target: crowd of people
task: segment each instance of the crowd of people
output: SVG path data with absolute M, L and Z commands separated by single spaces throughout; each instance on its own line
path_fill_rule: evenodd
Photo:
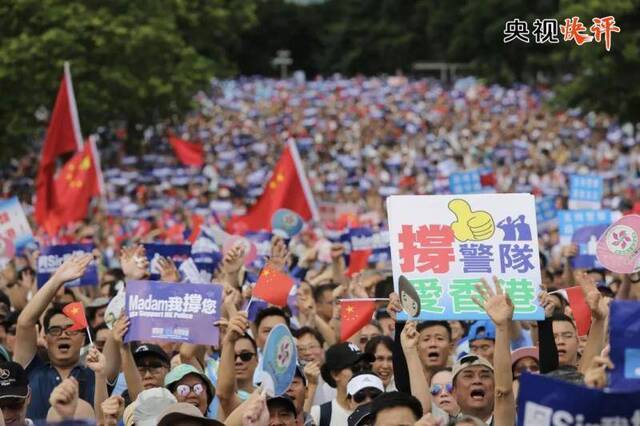
M 35 421 L 81 419 L 103 425 L 461 425 L 515 425 L 519 376 L 525 373 L 543 374 L 598 389 L 607 386 L 607 324 L 611 299 L 640 299 L 640 277 L 599 269 L 581 270 L 570 267 L 577 247 L 560 244 L 557 228 L 548 227 L 539 236 L 543 291 L 539 301 L 545 309 L 544 321 L 513 321 L 513 304 L 497 282 L 478 285 L 477 303 L 491 320 L 475 321 L 397 321 L 402 306 L 394 288 L 389 261 L 373 261 L 355 277 L 348 276 L 343 246 L 333 240 L 328 258 L 319 255 L 317 242 L 326 240 L 331 232 L 357 224 L 385 228 L 384 197 L 395 194 L 448 194 L 450 173 L 480 169 L 491 171 L 494 190 L 556 197 L 558 208 L 567 207 L 568 173 L 599 173 L 605 180 L 603 207 L 625 212 L 633 209 L 640 185 L 640 146 L 637 129 L 602 114 L 552 110 L 545 104 L 554 94 L 542 86 L 491 87 L 468 77 L 450 86 L 431 80 L 414 80 L 403 77 L 342 79 L 338 77 L 311 81 L 251 79 L 212 82 L 211 90 L 196 95 L 197 109 L 180 125 L 159 124 L 144 131 L 143 156 L 126 155 L 123 131 L 99 128 L 99 146 L 106 192 L 84 222 L 66 225 L 55 237 L 32 225 L 37 244 L 23 249 L 4 266 L 0 278 L 0 407 L 5 424 L 28 426 Z M 112 324 L 106 325 L 105 308 L 130 280 L 149 279 L 150 266 L 141 243 L 185 243 L 200 227 L 210 229 L 221 260 L 211 280 L 224 286 L 219 345 L 180 344 L 164 340 L 125 342 L 130 320 L 123 314 Z M 272 238 L 266 264 L 295 278 L 296 308 L 268 306 L 251 319 L 244 308 L 259 270 L 247 266 L 242 246 L 224 247 L 226 219 L 244 213 L 259 197 L 284 144 L 295 140 L 321 213 L 321 221 L 306 224 L 304 231 L 290 241 Z M 266 395 L 258 380 L 267 335 L 278 323 L 288 326 L 296 339 L 298 362 L 294 379 L 284 395 Z M 31 219 L 38 154 L 36 149 L 1 172 L 3 197 L 17 195 Z M 46 244 L 94 243 L 94 253 L 67 259 L 39 289 L 36 283 L 38 249 Z M 340 342 L 340 298 L 380 298 L 372 320 L 346 342 Z M 205 165 L 201 168 L 181 167 L 165 138 L 168 129 L 204 147 Z M 556 290 L 580 285 L 593 318 L 588 336 L 579 336 L 568 301 Z M 62 307 L 73 301 L 85 304 L 91 340 L 84 330 L 75 330 Z M 94 286 L 67 288 L 63 285 L 81 276 L 92 261 L 98 265 L 99 279 Z M 161 281 L 179 284 L 184 278 L 170 258 L 158 262 Z

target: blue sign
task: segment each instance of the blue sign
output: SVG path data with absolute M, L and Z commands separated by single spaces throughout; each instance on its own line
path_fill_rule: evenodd
M 155 281 L 127 281 L 125 311 L 130 320 L 129 330 L 125 338 L 127 342 L 134 341 L 147 341 L 153 339 L 182 342 L 205 345 L 217 345 L 219 340 L 219 329 L 213 324 L 219 320 L 222 301 L 223 289 L 222 285 L 206 284 L 170 283 Z
M 612 301 L 610 308 L 609 330 L 610 334 L 610 358 L 614 365 L 610 375 L 610 388 L 618 390 L 631 390 L 640 391 L 640 304 L 636 301 Z
M 604 187 L 603 178 L 598 175 L 571 175 L 570 178 L 569 203 L 569 208 L 574 209 L 582 209 L 586 208 L 597 209 L 601 208 L 601 202 L 603 195 Z
M 536 201 L 536 216 L 538 227 L 538 231 L 547 227 L 553 226 L 557 221 L 558 212 L 555 201 L 555 197 L 546 197 Z
M 144 244 L 147 259 L 150 261 L 150 273 L 151 271 L 150 279 L 157 280 L 160 278 L 160 270 L 157 263 L 159 257 L 166 257 L 172 259 L 177 267 L 179 268 L 181 263 L 190 257 L 191 253 L 191 246 L 184 244 L 157 244 Z
M 596 257 L 596 250 L 598 240 L 612 222 L 612 212 L 609 210 L 562 210 L 558 212 L 560 240 L 562 244 L 576 244 L 579 248 L 579 254 L 572 259 L 573 267 L 585 269 L 598 268 L 602 268 Z
M 244 237 L 251 241 L 256 247 L 256 251 L 257 255 L 256 259 L 252 262 L 251 267 L 259 270 L 263 268 L 266 262 L 267 257 L 270 255 L 271 247 L 271 241 L 273 234 L 269 232 L 263 231 L 256 232 L 245 232 Z
M 351 228 L 340 237 L 340 242 L 344 244 L 347 255 L 356 250 L 372 250 L 371 258 L 375 258 L 375 262 L 384 261 L 390 261 L 391 255 L 389 241 L 389 233 L 387 229 L 374 230 L 366 227 L 359 227 L 357 228 Z
M 18 253 L 29 244 L 35 241 L 30 227 L 21 205 L 17 197 L 13 197 L 5 200 L 0 200 L 0 237 L 8 238 L 12 242 L 13 246 Z M 0 248 L 0 255 L 4 254 Z
M 297 351 L 294 338 L 288 328 L 283 324 L 279 324 L 270 331 L 265 345 L 263 355 L 263 368 L 262 383 L 268 394 L 277 396 L 285 393 L 289 387 L 294 378 L 297 361 Z
M 449 179 L 449 186 L 452 194 L 466 194 L 482 192 L 481 178 L 479 169 L 474 171 L 462 172 L 455 172 L 450 174 Z
M 518 426 L 593 425 L 640 425 L 640 392 L 621 393 L 592 389 L 539 375 L 523 374 L 520 379 L 520 383 L 518 399 Z
M 70 244 L 68 245 L 56 245 L 43 248 L 38 258 L 37 271 L 37 287 L 41 287 L 47 282 L 51 276 L 67 259 L 75 254 L 91 254 L 94 248 L 93 244 Z M 84 275 L 78 279 L 65 284 L 66 287 L 72 287 L 92 285 L 96 285 L 99 283 L 96 263 L 93 260 L 86 269 Z
M 299 233 L 302 229 L 304 222 L 301 216 L 292 210 L 286 209 L 278 209 L 273 215 L 271 220 L 273 233 L 285 239 L 290 239 Z

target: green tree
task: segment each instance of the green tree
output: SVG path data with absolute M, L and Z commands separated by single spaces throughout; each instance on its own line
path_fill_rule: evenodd
M 208 80 L 214 75 L 231 76 L 236 70 L 228 55 L 238 44 L 237 33 L 255 23 L 253 2 L 244 0 L 135 0 L 4 0 L 0 4 L 0 127 L 4 130 L 0 135 L 3 159 L 20 151 L 28 140 L 42 136 L 43 127 L 37 121 L 33 113 L 40 107 L 52 108 L 64 60 L 70 61 L 82 129 L 85 135 L 94 131 L 96 127 L 114 121 L 125 121 L 131 134 L 135 134 L 137 124 L 146 125 L 168 117 L 179 116 L 189 110 L 192 95 L 199 89 L 206 89 Z

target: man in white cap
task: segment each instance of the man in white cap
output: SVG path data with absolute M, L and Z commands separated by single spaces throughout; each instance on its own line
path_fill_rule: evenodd
M 354 374 L 347 384 L 347 393 L 351 410 L 354 410 L 358 407 L 371 401 L 384 392 L 384 386 L 382 380 L 374 373 L 370 371 L 364 371 L 359 373 Z

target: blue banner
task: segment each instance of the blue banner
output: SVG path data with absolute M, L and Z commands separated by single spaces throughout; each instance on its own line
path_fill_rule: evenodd
M 536 216 L 538 227 L 538 231 L 540 231 L 550 227 L 557 223 L 558 209 L 556 208 L 555 197 L 545 197 L 536 201 Z
M 450 174 L 449 179 L 449 186 L 452 194 L 469 194 L 482 192 L 481 178 L 479 169 L 474 171 L 462 172 L 455 172 Z
M 182 342 L 206 345 L 217 345 L 219 341 L 219 329 L 213 324 L 219 320 L 222 303 L 223 287 L 219 285 L 209 284 L 169 283 L 157 281 L 127 281 L 125 310 L 130 320 L 130 326 L 125 341 L 146 341 L 153 339 Z
M 610 372 L 610 388 L 620 390 L 631 390 L 640 391 L 640 304 L 636 301 L 612 301 L 610 308 L 609 330 L 610 334 L 610 358 L 614 365 L 614 369 Z
M 640 392 L 622 393 L 607 392 L 584 387 L 538 375 L 523 374 L 520 379 L 520 383 L 518 399 L 518 426 L 559 426 L 578 425 L 582 426 L 609 425 L 640 425 Z
M 150 279 L 157 280 L 160 278 L 160 271 L 157 265 L 157 261 L 160 256 L 172 259 L 178 269 L 181 263 L 191 256 L 191 246 L 184 244 L 149 244 L 144 244 L 147 259 L 150 261 L 150 273 L 151 271 Z
M 598 240 L 612 222 L 612 212 L 609 210 L 562 210 L 558 212 L 560 240 L 562 244 L 576 244 L 579 248 L 579 254 L 572 259 L 572 264 L 574 268 L 588 269 L 595 268 L 602 268 L 596 257 L 596 250 Z
M 371 258 L 376 262 L 391 260 L 391 255 L 389 241 L 389 233 L 387 229 L 382 229 L 376 230 L 366 227 L 359 227 L 357 228 L 351 228 L 340 236 L 340 241 L 345 247 L 345 252 L 347 255 L 356 250 L 372 250 Z
M 91 254 L 94 248 L 93 244 L 71 244 L 67 245 L 58 245 L 43 247 L 40 256 L 38 257 L 37 274 L 37 283 L 38 287 L 42 287 L 61 264 L 74 254 Z M 67 287 L 94 285 L 98 285 L 98 275 L 96 263 L 92 261 L 87 268 L 83 276 L 76 280 L 68 282 L 64 285 Z
M 269 232 L 261 231 L 256 232 L 245 232 L 244 237 L 251 241 L 256 247 L 257 256 L 250 266 L 255 269 L 259 270 L 263 268 L 265 264 L 267 258 L 270 254 L 271 248 L 271 241 L 273 234 Z
M 592 174 L 592 175 L 570 175 L 569 206 L 570 209 L 597 209 L 601 208 L 601 202 L 603 195 L 604 188 L 603 179 L 601 176 Z

